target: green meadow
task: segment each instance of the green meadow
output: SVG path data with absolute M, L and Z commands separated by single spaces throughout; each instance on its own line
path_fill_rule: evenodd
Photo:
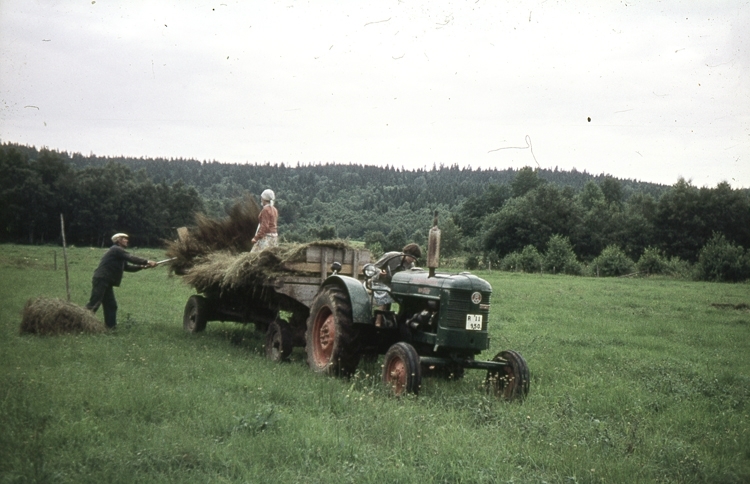
M 484 371 L 468 371 L 461 381 L 425 379 L 419 397 L 390 398 L 380 383 L 380 362 L 363 363 L 351 380 L 315 376 L 307 369 L 303 351 L 296 349 L 289 363 L 275 364 L 263 358 L 263 337 L 250 325 L 210 322 L 205 333 L 193 336 L 182 331 L 182 310 L 192 290 L 162 267 L 126 275 L 116 294 L 119 305 L 117 330 L 103 334 L 44 337 L 18 334 L 23 306 L 33 296 L 66 298 L 63 255 L 60 247 L 0 245 L 0 483 L 264 482 L 275 483 L 748 483 L 750 474 L 750 284 L 718 284 L 659 278 L 597 278 L 479 271 L 494 287 L 490 323 L 492 349 L 481 357 L 488 359 L 504 348 L 522 353 L 531 370 L 531 391 L 523 403 L 501 402 L 483 392 Z M 72 301 L 82 306 L 88 299 L 91 275 L 105 249 L 69 248 L 68 257 Z M 155 259 L 164 258 L 160 250 L 134 248 L 131 253 Z

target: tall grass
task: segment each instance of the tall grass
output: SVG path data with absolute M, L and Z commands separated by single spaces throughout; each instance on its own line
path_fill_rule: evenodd
M 211 322 L 203 335 L 182 333 L 182 310 L 191 290 L 161 268 L 126 275 L 116 294 L 120 308 L 118 330 L 103 335 L 19 336 L 20 313 L 26 300 L 34 296 L 65 297 L 65 281 L 59 248 L 2 245 L 0 255 L 0 482 L 516 482 L 750 482 L 750 314 L 741 304 L 750 304 L 750 286 L 653 279 L 613 279 L 484 272 L 494 289 L 490 322 L 493 349 L 481 357 L 488 359 L 503 348 L 522 352 L 533 374 L 529 398 L 520 405 L 496 401 L 481 390 L 484 373 L 470 370 L 462 381 L 425 380 L 419 398 L 390 399 L 379 382 L 380 363 L 365 363 L 349 381 L 315 376 L 305 366 L 303 352 L 296 349 L 289 364 L 273 364 L 262 357 L 263 336 L 240 324 Z M 103 250 L 76 248 L 69 250 L 72 301 L 86 303 L 91 275 Z M 158 260 L 159 251 L 134 251 L 142 256 Z M 58 250 L 58 271 L 53 270 L 52 250 Z

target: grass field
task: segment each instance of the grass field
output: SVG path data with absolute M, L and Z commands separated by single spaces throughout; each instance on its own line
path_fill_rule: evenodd
M 363 364 L 351 380 L 315 376 L 306 368 L 303 351 L 295 350 L 290 364 L 272 364 L 262 356 L 263 337 L 250 326 L 211 322 L 203 335 L 185 334 L 182 329 L 182 310 L 191 290 L 161 268 L 126 275 L 116 294 L 120 308 L 118 330 L 101 335 L 43 337 L 19 335 L 20 313 L 27 299 L 37 296 L 66 298 L 61 248 L 0 245 L 0 482 L 111 483 L 124 482 L 483 483 L 601 482 L 750 483 L 750 311 L 750 285 L 713 284 L 659 279 L 614 279 L 480 272 L 494 287 L 490 320 L 492 350 L 481 356 L 488 359 L 503 348 L 522 352 L 531 370 L 531 392 L 523 404 L 500 402 L 482 392 L 483 372 L 469 370 L 463 381 L 424 380 L 420 397 L 390 398 L 379 384 L 380 363 Z M 74 247 L 68 251 L 72 300 L 82 306 L 88 299 L 91 274 L 104 250 Z M 134 250 L 138 256 L 163 258 L 159 250 Z M 53 251 L 57 252 L 58 271 L 53 266 Z

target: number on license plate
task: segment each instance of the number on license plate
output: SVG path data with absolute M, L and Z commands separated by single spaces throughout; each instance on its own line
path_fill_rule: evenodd
M 482 315 L 472 314 L 467 314 L 466 321 L 466 330 L 477 331 L 482 330 Z

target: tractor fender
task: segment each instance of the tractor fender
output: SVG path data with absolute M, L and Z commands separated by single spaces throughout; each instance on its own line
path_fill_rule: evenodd
M 320 288 L 330 285 L 335 285 L 340 287 L 346 291 L 350 301 L 352 312 L 352 322 L 355 324 L 372 324 L 372 308 L 370 298 L 361 281 L 352 277 L 335 274 L 326 278 Z

